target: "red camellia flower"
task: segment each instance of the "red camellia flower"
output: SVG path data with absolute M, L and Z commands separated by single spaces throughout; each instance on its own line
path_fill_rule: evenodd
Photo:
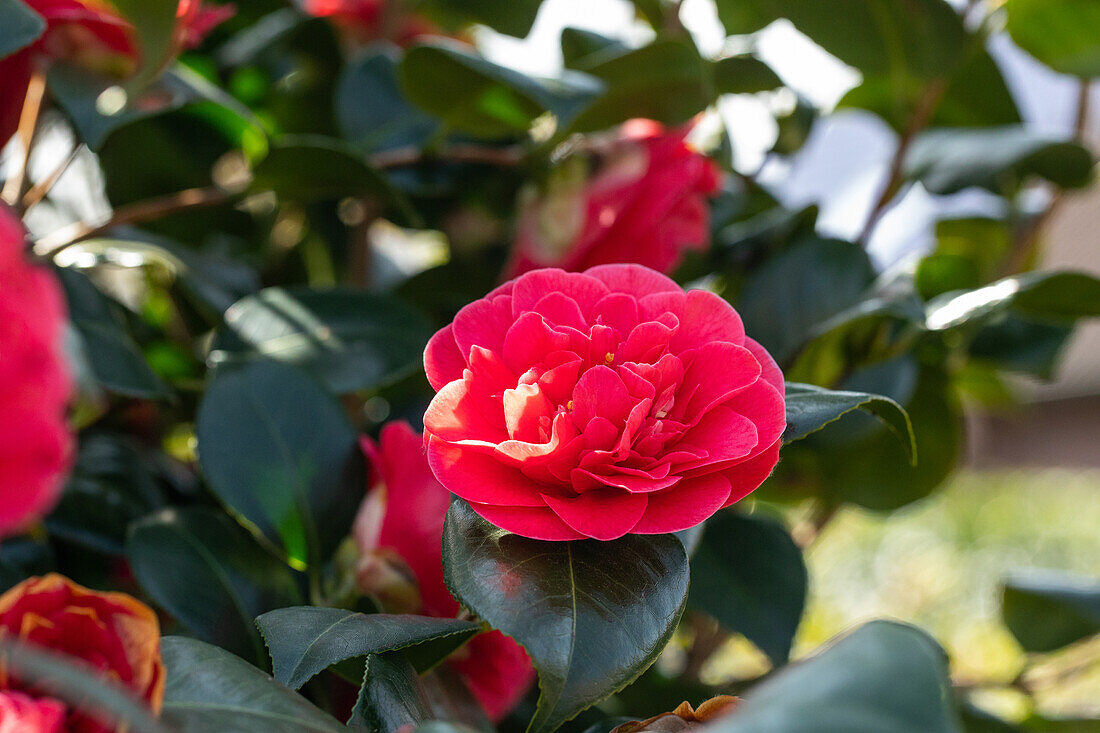
M 364 42 L 372 40 L 387 39 L 401 45 L 408 45 L 421 36 L 436 33 L 437 29 L 423 17 L 405 11 L 397 0 L 300 0 L 303 11 L 313 16 L 331 18 L 350 33 L 356 40 Z
M 686 129 L 666 132 L 660 124 L 647 120 L 634 120 L 625 124 L 615 139 L 592 146 L 600 161 L 591 175 L 583 155 L 566 161 L 543 195 L 529 197 L 521 206 L 514 252 L 506 270 L 508 278 L 540 267 L 556 267 L 577 272 L 600 264 L 637 263 L 668 274 L 679 263 L 685 250 L 704 248 L 709 241 L 709 211 L 705 198 L 719 189 L 718 169 L 710 160 L 685 144 Z
M 372 487 L 357 516 L 353 533 L 361 555 L 357 577 L 361 589 L 379 599 L 387 611 L 421 614 L 441 618 L 454 618 L 460 607 L 445 586 L 442 568 L 442 532 L 451 496 L 433 476 L 424 453 L 423 440 L 406 422 L 393 422 L 383 427 L 378 445 L 366 438 L 364 446 L 373 467 Z M 497 721 L 511 710 L 533 682 L 535 672 L 527 655 L 517 643 L 497 631 L 477 635 L 449 661 L 490 716 Z
M 153 610 L 126 594 L 98 592 L 84 588 L 56 573 L 44 577 L 28 579 L 0 596 L 0 638 L 9 637 L 78 659 L 97 675 L 129 688 L 146 701 L 153 712 L 160 712 L 165 686 L 165 671 L 161 660 L 159 623 Z M 111 728 L 74 709 L 66 709 L 64 730 L 76 733 L 107 733 Z M 19 705 L 30 716 L 25 697 L 13 693 L 35 696 L 32 684 L 25 690 L 11 674 L 0 672 L 0 694 L 7 694 L 8 704 Z M 39 701 L 38 707 L 45 720 L 53 720 L 55 701 Z
M 520 535 L 542 540 L 613 539 L 628 533 L 666 533 L 692 527 L 756 489 L 776 465 L 785 419 L 783 376 L 771 356 L 745 333 L 739 316 L 724 299 L 703 290 L 686 291 L 658 272 L 636 265 L 605 265 L 574 274 L 550 268 L 526 273 L 459 311 L 453 323 L 434 335 L 425 352 L 426 375 L 437 392 L 424 417 L 429 463 L 439 481 L 493 524 Z
M 134 69 L 140 55 L 133 36 L 133 28 L 104 0 L 25 0 L 26 4 L 46 21 L 47 27 L 41 38 L 34 44 L 0 60 L 0 146 L 7 142 L 16 131 L 31 75 L 33 65 L 44 59 L 65 61 L 121 77 Z M 232 6 L 204 7 L 201 0 L 180 0 L 177 11 L 176 48 L 194 47 L 216 25 L 234 13 Z
M 59 285 L 48 269 L 30 264 L 24 256 L 25 235 L 19 221 L 0 203 L 0 384 L 4 385 L 0 392 L 0 538 L 21 529 L 27 522 L 49 510 L 56 500 L 69 459 L 71 438 L 65 419 L 66 408 L 72 390 L 62 352 L 63 331 L 66 309 Z
M 0 733 L 62 733 L 65 720 L 65 708 L 63 703 L 49 698 L 36 698 L 17 692 L 8 692 L 0 691 Z

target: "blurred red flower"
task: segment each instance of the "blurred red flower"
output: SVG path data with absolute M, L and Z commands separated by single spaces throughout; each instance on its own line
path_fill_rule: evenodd
M 451 494 L 433 477 L 424 453 L 423 440 L 406 422 L 393 422 L 383 426 L 378 444 L 364 438 L 364 449 L 370 459 L 373 473 L 371 487 L 356 519 L 353 534 L 360 553 L 357 578 L 360 589 L 378 599 L 388 612 L 416 613 L 441 618 L 454 618 L 460 609 L 444 583 L 442 565 L 442 532 Z M 526 653 L 516 642 L 497 631 L 477 635 L 449 661 L 493 720 L 499 720 L 515 706 L 534 680 L 534 670 Z
M 78 585 L 57 573 L 38 578 L 30 578 L 0 596 L 0 637 L 9 637 L 77 659 L 97 675 L 132 689 L 155 713 L 160 711 L 165 687 L 165 670 L 161 660 L 159 623 L 153 610 L 126 594 L 93 591 Z M 106 733 L 112 728 L 75 709 L 66 711 L 64 730 L 76 733 Z M 11 674 L 0 675 L 0 689 L 7 693 L 9 704 L 20 705 L 28 717 L 27 700 L 12 696 L 12 691 L 34 695 L 33 684 L 24 689 Z M 47 722 L 56 714 L 52 701 L 38 701 L 39 713 Z
M 589 159 L 580 154 L 564 161 L 542 194 L 528 196 L 521 206 L 514 249 L 505 273 L 508 278 L 541 267 L 557 267 L 570 271 L 582 271 L 597 264 L 638 263 L 667 274 L 679 264 L 685 251 L 702 249 L 710 242 L 710 220 L 706 197 L 718 191 L 719 173 L 714 163 L 685 143 L 687 128 L 669 131 L 649 120 L 630 120 L 607 142 L 595 142 L 592 149 L 598 160 L 593 171 L 588 170 Z
M 301 0 L 301 6 L 306 13 L 318 17 L 327 17 L 332 19 L 348 32 L 353 39 L 360 42 L 383 39 L 405 46 L 415 42 L 420 36 L 436 34 L 439 30 L 422 16 L 404 10 L 398 0 Z
M 28 522 L 48 511 L 56 501 L 69 460 L 72 439 L 64 417 L 71 392 L 71 385 L 62 350 L 66 308 L 59 284 L 47 268 L 30 264 L 24 256 L 25 240 L 21 223 L 4 205 L 0 203 L 0 382 L 4 387 L 0 392 L 0 538 L 19 530 Z
M 438 480 L 491 523 L 519 535 L 543 540 L 614 539 L 629 533 L 668 533 L 692 527 L 756 489 L 776 465 L 785 419 L 783 375 L 769 354 L 745 334 L 740 317 L 723 298 L 702 290 L 685 291 L 661 273 L 636 265 L 604 265 L 577 274 L 549 268 L 526 273 L 462 309 L 451 324 L 433 336 L 425 352 L 426 374 L 437 393 L 424 416 L 429 464 Z

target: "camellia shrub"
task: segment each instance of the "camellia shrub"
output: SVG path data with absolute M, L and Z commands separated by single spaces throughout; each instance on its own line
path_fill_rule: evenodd
M 1100 73 L 1100 15 L 1086 3 L 916 0 L 716 0 L 717 17 L 739 54 L 703 55 L 668 0 L 632 3 L 650 39 L 638 47 L 573 27 L 561 32 L 562 74 L 539 79 L 487 60 L 474 44 L 484 26 L 519 38 L 531 31 L 540 0 L 235 0 L 0 0 L 0 634 L 0 732 L 271 732 L 658 731 L 880 733 L 1088 729 L 1094 722 L 1044 719 L 1023 679 L 989 683 L 1023 697 L 1021 720 L 1001 721 L 979 706 L 978 685 L 952 685 L 947 656 L 929 634 L 895 619 L 870 622 L 791 663 L 809 580 L 802 553 L 845 504 L 887 514 L 935 493 L 959 463 L 965 440 L 961 404 L 1004 400 L 1006 374 L 1049 378 L 1078 320 L 1100 314 L 1100 281 L 1083 273 L 1036 270 L 1042 227 L 1070 190 L 1090 183 L 1094 157 L 1077 139 L 1042 136 L 1025 123 L 986 42 L 1001 33 L 1053 70 L 1079 78 L 1078 138 L 1087 127 L 1090 78 Z M 752 49 L 756 32 L 783 18 L 862 76 L 840 105 L 870 112 L 898 134 L 894 159 L 856 242 L 820 235 L 815 207 L 793 211 L 731 157 L 738 144 L 714 112 L 724 95 L 756 95 L 775 102 L 775 161 L 794 156 L 830 112 L 798 98 Z M 1004 620 L 1035 666 L 1100 632 L 1100 585 L 1049 573 L 1005 580 Z M 930 250 L 884 272 L 865 247 L 891 206 L 916 187 L 935 197 L 982 189 L 994 214 L 939 220 Z M 720 685 L 701 671 L 734 636 L 759 650 L 765 674 Z

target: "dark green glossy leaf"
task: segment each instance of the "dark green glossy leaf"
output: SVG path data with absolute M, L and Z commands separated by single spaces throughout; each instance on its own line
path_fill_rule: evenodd
M 7 674 L 18 675 L 19 679 L 51 697 L 65 702 L 108 726 L 118 724 L 119 728 L 140 733 L 170 733 L 171 729 L 151 715 L 145 702 L 137 700 L 132 692 L 101 677 L 88 674 L 84 664 L 73 664 L 71 659 L 42 649 L 7 639 L 0 639 L 0 659 Z
M 268 288 L 237 303 L 225 313 L 226 326 L 217 335 L 213 343 L 210 359 L 216 365 L 241 363 L 260 357 L 285 362 L 309 372 L 334 392 L 340 393 L 379 387 L 404 377 L 419 367 L 423 350 L 432 332 L 429 324 L 417 312 L 386 296 L 344 289 L 320 291 L 301 288 Z
M 473 21 L 486 25 L 502 33 L 522 38 L 527 35 L 531 28 L 543 0 L 426 0 L 422 4 L 425 8 L 442 15 L 446 19 Z
M 451 592 L 470 610 L 523 645 L 538 669 L 541 692 L 538 708 L 529 726 L 529 733 L 548 733 L 590 706 L 621 689 L 651 665 L 671 637 L 684 606 L 688 583 L 688 563 L 683 544 L 673 535 L 630 535 L 614 541 L 543 542 L 507 533 L 479 517 L 463 500 L 453 501 L 444 528 L 444 575 Z
M 124 396 L 148 399 L 162 399 L 172 395 L 167 387 L 147 364 L 138 346 L 126 331 L 118 312 L 120 308 L 101 293 L 85 275 L 70 268 L 59 268 L 57 271 L 67 298 L 71 321 L 80 337 L 81 351 L 97 381 L 107 390 Z
M 324 669 L 349 659 L 403 649 L 419 671 L 428 669 L 459 647 L 480 630 L 480 626 L 473 622 L 411 615 L 363 614 L 336 608 L 297 607 L 274 610 L 255 619 L 271 653 L 275 678 L 293 689 L 299 688 Z
M 345 726 L 263 672 L 228 652 L 215 646 L 188 638 L 170 636 L 162 639 L 162 652 L 167 672 L 167 681 L 162 720 L 179 733 L 257 733 L 340 733 L 346 730 Z
M 1006 28 L 1015 43 L 1043 63 L 1058 72 L 1088 78 L 1100 76 L 1100 6 L 1089 0 L 1008 0 L 1004 5 L 1007 21 Z
M 381 173 L 369 167 L 363 155 L 353 147 L 339 140 L 312 135 L 296 135 L 283 137 L 254 168 L 253 189 L 257 191 L 273 190 L 282 197 L 304 201 L 331 200 L 351 196 L 373 196 L 386 202 L 408 207 Z
M 368 47 L 363 54 L 350 62 L 342 72 L 337 87 L 336 107 L 338 123 L 343 137 L 366 150 L 379 150 L 410 145 L 423 146 L 439 128 L 439 121 L 415 108 L 405 98 L 398 83 L 397 70 L 402 52 L 395 46 L 379 43 Z
M 705 108 L 713 98 L 707 66 L 693 45 L 682 40 L 658 39 L 649 45 L 586 67 L 584 71 L 606 83 L 606 92 L 579 114 L 571 129 L 578 131 L 601 130 L 633 118 L 648 118 L 667 124 L 683 123 Z
M 915 285 L 922 298 L 929 300 L 946 292 L 976 288 L 995 279 L 1011 248 L 1011 232 L 1006 222 L 996 219 L 974 217 L 974 218 L 942 220 L 936 223 L 936 250 L 921 261 L 915 277 Z
M 1011 308 L 1024 315 L 1064 323 L 1078 318 L 1100 316 L 1100 280 L 1086 273 L 1063 271 L 1043 271 L 1010 277 L 972 291 L 947 293 L 932 300 L 926 307 L 926 325 L 930 330 L 942 331 L 982 322 L 992 316 L 1003 313 Z
M 433 44 L 414 47 L 407 51 L 398 68 L 398 76 L 407 98 L 419 107 L 444 121 L 449 127 L 482 137 L 498 137 L 525 132 L 536 117 L 548 109 L 540 100 L 544 91 L 537 81 L 511 69 L 494 64 L 473 53 L 465 46 L 440 41 Z
M 938 194 L 952 194 L 969 187 L 980 187 L 999 194 L 1015 192 L 1029 177 L 1038 176 L 1064 188 L 1085 186 L 1090 180 L 1093 161 L 1091 153 L 1077 142 L 1049 139 L 1019 125 L 984 129 L 934 129 L 921 134 L 914 141 L 905 162 L 905 175 L 920 182 L 928 191 Z
M 47 527 L 53 536 L 98 552 L 115 555 L 123 554 L 127 530 L 130 524 L 162 506 L 166 500 L 155 476 L 150 456 L 133 441 L 123 436 L 102 432 L 86 431 L 81 434 L 76 461 L 59 504 L 46 519 Z
M 375 733 L 394 733 L 406 726 L 414 727 L 431 718 L 431 703 L 421 685 L 415 669 L 401 653 L 371 654 L 366 658 L 363 682 L 348 725 L 354 729 L 366 730 Z
M 132 526 L 127 544 L 127 556 L 138 582 L 152 598 L 197 637 L 220 646 L 258 664 L 266 664 L 266 652 L 251 619 L 270 609 L 302 603 L 296 580 L 288 567 L 257 544 L 256 540 L 222 512 L 203 507 L 190 507 L 182 509 L 169 509 L 148 517 Z
M 115 90 L 104 95 L 105 90 L 113 86 L 115 81 L 75 67 L 56 65 L 49 71 L 49 86 L 51 94 L 66 113 L 83 140 L 94 150 L 100 150 L 114 131 L 141 120 L 189 107 L 193 107 L 220 120 L 221 126 L 232 129 L 250 153 L 260 153 L 266 144 L 265 135 L 259 124 L 247 109 L 219 88 L 184 66 L 178 64 L 143 90 L 135 90 L 132 100 L 123 91 L 114 102 L 110 98 Z M 117 109 L 111 106 L 117 100 Z
M 47 574 L 55 567 L 52 549 L 45 537 L 33 538 L 27 535 L 9 537 L 0 543 L 0 594 L 18 583 L 32 576 L 39 576 Z
M 689 606 L 713 617 L 725 628 L 742 634 L 764 651 L 775 665 L 785 664 L 805 606 L 808 576 L 801 552 L 780 522 L 760 516 L 748 516 L 723 510 L 706 522 L 702 540 L 691 560 L 691 583 L 689 593 Z
M 715 94 L 748 94 L 773 90 L 783 85 L 782 79 L 764 62 L 752 55 L 740 55 L 723 58 L 712 63 Z
M 317 562 L 331 555 L 348 530 L 365 484 L 363 461 L 357 436 L 339 403 L 303 373 L 279 362 L 254 361 L 239 368 L 220 370 L 206 391 L 198 412 L 196 428 L 201 466 L 211 488 L 226 503 L 272 540 L 281 544 L 291 559 L 301 562 Z
M 874 279 L 875 271 L 865 251 L 857 245 L 848 242 L 811 237 L 798 242 L 770 259 L 754 272 L 745 284 L 737 301 L 738 310 L 744 320 L 747 333 L 762 344 L 782 365 L 792 356 L 796 348 L 808 338 L 813 327 L 856 303 Z
M 1003 615 L 1007 626 L 1026 651 L 1033 652 L 1050 652 L 1089 636 L 1100 632 L 1100 579 L 1053 571 L 1018 572 L 1006 579 L 1003 591 Z
M 36 41 L 42 35 L 46 28 L 46 23 L 42 17 L 20 0 L 0 0 L 0 49 L 0 59 L 12 54 Z
M 708 733 L 902 733 L 959 733 L 962 728 L 954 709 L 945 653 L 926 633 L 908 625 L 876 620 L 847 635 L 816 656 L 785 669 L 749 691 L 734 714 L 725 716 L 702 728 Z
M 915 464 L 917 458 L 913 429 L 907 413 L 898 403 L 888 397 L 858 392 L 834 391 L 812 385 L 786 382 L 786 404 L 787 426 L 783 436 L 784 444 L 801 439 L 835 421 L 851 411 L 859 409 L 874 415 L 893 431 Z
M 630 49 L 619 41 L 592 31 L 577 28 L 567 27 L 562 30 L 560 41 L 564 64 L 568 68 L 583 71 L 602 62 L 627 53 Z
M 1009 313 L 981 327 L 968 344 L 968 353 L 971 358 L 997 369 L 1031 375 L 1046 380 L 1053 379 L 1061 356 L 1074 331 L 1073 326 L 1032 320 L 1014 313 Z

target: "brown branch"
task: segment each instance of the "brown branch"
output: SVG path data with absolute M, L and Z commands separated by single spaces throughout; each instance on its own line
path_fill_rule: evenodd
M 514 166 L 522 162 L 524 155 L 523 149 L 515 146 L 494 148 L 472 145 L 452 145 L 435 152 L 427 151 L 415 146 L 409 146 L 381 152 L 369 156 L 367 162 L 372 168 L 383 169 L 410 166 L 424 161 L 439 160 L 454 162 L 479 163 L 487 165 L 506 167 Z
M 706 663 L 731 635 L 714 620 L 697 612 L 691 612 L 688 621 L 694 632 L 692 645 L 687 655 L 687 660 L 684 668 L 679 679 L 692 683 L 699 683 L 702 670 Z
M 836 516 L 843 504 L 839 502 L 822 500 L 816 503 L 808 517 L 798 522 L 791 530 L 792 538 L 801 549 L 805 549 L 815 542 L 820 536 L 824 529 Z
M 23 146 L 23 155 L 22 160 L 15 174 L 5 182 L 0 196 L 9 205 L 18 206 L 24 192 L 33 144 L 38 121 L 45 97 L 46 83 L 46 72 L 41 66 L 35 66 L 31 74 L 18 125 L 17 134 Z
M 67 171 L 83 148 L 83 144 L 77 143 L 61 163 L 44 179 L 30 188 L 22 199 L 22 206 L 24 210 L 29 209 L 46 197 L 63 174 Z
M 46 251 L 41 255 L 44 259 L 51 259 L 61 251 L 75 243 L 97 236 L 115 227 L 153 220 L 184 211 L 218 205 L 231 201 L 236 195 L 216 186 L 195 188 L 118 207 L 108 221 L 98 225 L 77 222 L 37 240 L 35 248 Z
M 887 180 L 866 221 L 857 240 L 861 245 L 866 245 L 878 223 L 896 201 L 895 197 L 904 185 L 904 164 L 909 150 L 915 137 L 928 126 L 934 113 L 947 89 L 948 79 L 940 78 L 929 83 L 917 105 L 908 126 L 899 139 L 899 144 L 891 161 Z

